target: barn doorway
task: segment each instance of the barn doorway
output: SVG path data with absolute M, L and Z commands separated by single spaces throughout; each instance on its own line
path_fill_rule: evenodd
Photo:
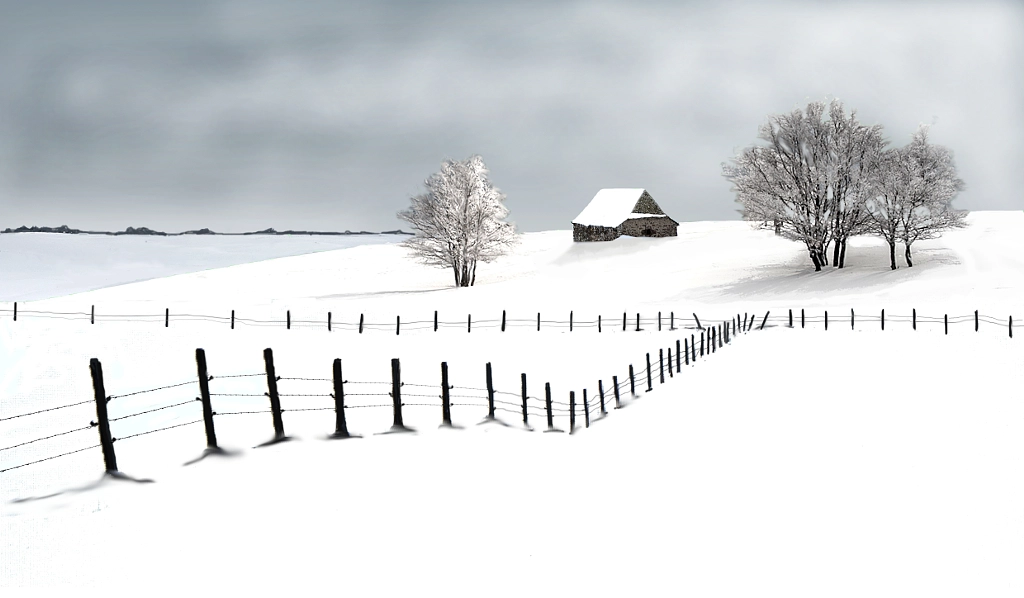
M 654 232 L 651 228 L 647 227 L 648 228 L 644 228 L 642 232 L 642 236 L 647 237 L 652 237 L 654 236 Z

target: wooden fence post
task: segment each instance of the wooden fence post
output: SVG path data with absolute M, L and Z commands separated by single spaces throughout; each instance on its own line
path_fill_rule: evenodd
M 471 333 L 471 314 L 467 314 L 467 333 Z
M 393 409 L 394 417 L 391 432 L 399 432 L 412 431 L 404 425 L 402 413 L 401 388 L 402 384 L 401 380 L 400 361 L 398 358 L 391 358 L 392 382 L 392 390 L 391 394 L 393 402 Z
M 17 319 L 17 303 L 15 300 L 13 310 L 13 319 L 16 323 Z
M 359 334 L 363 334 L 364 314 L 361 313 L 360 316 L 358 330 Z
M 803 329 L 805 326 L 805 317 L 804 310 L 805 309 L 801 308 L 801 328 Z
M 90 368 L 93 384 L 97 415 L 97 422 L 90 422 L 90 424 L 98 427 L 106 473 L 114 473 L 118 472 L 113 443 L 113 439 L 110 432 L 107 411 L 107 399 L 104 386 L 102 368 L 101 364 L 97 358 L 90 358 Z
M 635 379 L 633 366 L 631 363 L 629 366 L 630 387 L 632 396 L 636 398 L 635 383 Z
M 691 351 L 688 339 L 683 338 L 684 349 L 685 363 L 688 367 L 690 364 L 690 351 Z
M 763 330 L 767 320 L 770 313 L 770 311 L 767 311 L 766 313 L 759 329 Z
M 695 313 L 691 314 L 693 315 L 696 323 L 696 327 L 698 328 L 702 328 L 699 319 Z
M 676 344 L 676 373 L 681 373 L 681 349 L 680 351 L 681 344 L 679 339 L 677 339 Z
M 90 323 L 93 324 L 95 323 L 95 306 L 93 305 L 91 306 L 90 319 Z
M 716 328 L 712 327 L 710 330 L 710 347 L 711 353 L 715 353 L 717 348 L 716 337 Z
M 573 311 L 570 311 L 569 326 L 569 331 L 572 332 L 573 330 Z
M 442 402 L 442 426 L 449 427 L 453 427 L 451 417 L 449 392 L 451 388 L 448 381 L 448 364 L 445 362 L 441 362 L 441 368 Z
M 824 315 L 824 323 L 825 329 L 827 332 L 828 328 L 828 314 L 827 310 L 825 310 Z
M 743 332 L 747 332 L 748 330 L 747 322 L 748 320 L 749 314 L 745 313 L 744 312 L 743 324 L 742 328 Z
M 626 312 L 624 312 L 623 317 L 623 321 L 622 330 L 625 331 L 626 331 L 626 327 L 627 323 L 626 321 L 627 319 Z
M 649 392 L 653 390 L 652 384 L 651 363 L 650 356 L 650 352 L 646 353 L 647 375 L 647 383 L 648 387 L 645 392 Z
M 912 311 L 912 327 L 916 332 L 916 309 L 915 307 Z
M 665 379 L 664 378 L 664 349 L 659 348 L 659 376 L 660 384 L 664 384 Z
M 165 308 L 165 328 L 169 327 L 169 308 Z
M 978 332 L 979 328 L 979 313 L 976 309 L 974 313 L 975 331 Z
M 438 329 L 438 314 L 437 310 L 434 310 L 434 329 L 435 333 Z
M 792 309 L 789 309 L 788 320 L 788 326 L 793 329 L 793 316 Z
M 502 313 L 501 328 L 501 332 L 505 332 L 506 326 L 506 310 L 503 310 Z
M 885 329 L 885 311 L 883 308 L 881 311 L 881 330 L 884 331 Z
M 662 329 L 662 320 L 661 313 L 659 310 L 657 318 L 658 326 L 659 333 Z
M 600 334 L 602 331 L 602 318 L 600 314 L 598 317 L 598 330 Z
M 640 315 L 638 312 L 636 315 L 636 331 L 641 331 L 640 324 Z
M 272 416 L 275 434 L 274 439 L 267 444 L 272 443 L 286 439 L 283 426 L 282 414 L 277 386 L 278 379 L 276 373 L 274 365 L 272 349 L 267 347 L 264 352 L 264 357 L 268 389 L 267 395 L 270 400 Z
M 944 334 L 948 335 L 948 314 L 944 314 Z
M 670 331 L 674 331 L 675 330 L 674 323 L 674 311 L 670 311 Z
M 199 382 L 204 424 L 207 443 L 207 449 L 218 449 L 214 424 L 212 407 L 209 389 L 209 378 L 205 352 L 203 348 L 197 348 L 195 352 L 197 365 L 197 371 Z
M 1012 328 L 1013 324 L 1012 315 L 1010 315 L 1009 318 L 1009 325 L 1008 329 L 1009 333 L 1009 338 L 1012 338 Z
M 527 377 L 525 373 L 521 373 L 521 388 L 522 406 L 523 422 L 524 426 L 529 426 L 528 421 L 527 386 Z
M 575 427 L 575 395 L 574 391 L 570 391 L 570 434 L 574 433 Z
M 553 415 L 550 383 L 545 383 L 545 403 L 547 422 L 547 431 L 550 432 L 555 431 L 553 424 Z
M 396 315 L 396 335 L 400 335 L 400 315 Z
M 691 333 L 690 342 L 690 357 L 692 357 L 692 362 L 696 362 L 697 358 L 696 347 L 695 335 Z
M 615 408 L 617 409 L 621 408 L 620 397 L 620 391 L 617 379 L 617 376 L 613 376 L 613 387 L 615 402 Z
M 486 371 L 486 386 L 488 405 L 488 414 L 486 419 L 492 420 L 495 419 L 495 410 L 494 393 L 492 377 L 492 367 L 490 362 L 488 362 L 485 367 Z
M 855 309 L 851 308 L 851 330 L 855 330 L 855 317 L 854 310 Z
M 537 331 L 540 331 L 541 325 L 541 315 L 539 311 L 537 314 Z
M 589 406 L 587 391 L 587 389 L 583 389 L 583 398 L 585 414 L 585 427 L 589 428 L 590 423 Z
M 233 330 L 235 327 L 235 311 L 233 308 L 231 311 L 231 329 Z
M 602 416 L 607 414 L 605 402 L 605 395 L 603 387 L 603 380 L 599 380 L 598 386 L 600 401 L 600 408 Z
M 668 372 L 670 378 L 674 377 L 673 359 L 673 355 L 671 345 L 667 350 L 667 354 Z
M 332 331 L 332 314 L 330 311 L 328 313 L 327 322 L 328 332 Z
M 286 310 L 286 328 L 290 330 L 291 327 L 290 310 Z
M 347 426 L 344 398 L 344 380 L 342 374 L 342 366 L 340 358 L 334 358 L 332 366 L 332 375 L 334 391 L 333 396 L 335 404 L 336 418 L 336 429 L 330 438 L 349 438 L 350 436 Z

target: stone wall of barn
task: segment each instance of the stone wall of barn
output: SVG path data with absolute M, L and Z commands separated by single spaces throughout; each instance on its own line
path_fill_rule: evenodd
M 618 228 L 619 234 L 624 235 L 640 237 L 646 236 L 661 237 L 677 236 L 677 224 L 667 217 L 655 217 L 651 218 L 632 218 L 623 222 Z
M 655 214 L 665 214 L 656 203 L 648 192 L 644 191 L 638 201 L 632 213 Z
M 619 231 L 614 228 L 606 227 L 581 225 L 573 223 L 573 240 L 577 242 L 602 241 L 608 241 L 613 240 L 619 236 Z

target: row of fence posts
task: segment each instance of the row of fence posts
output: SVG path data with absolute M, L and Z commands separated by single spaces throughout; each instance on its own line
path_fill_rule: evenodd
M 98 428 L 106 472 L 118 473 L 114 444 L 116 440 L 111 434 L 106 406 L 110 399 L 106 393 L 101 362 L 94 357 L 89 361 L 98 421 L 89 423 Z M 699 351 L 696 335 L 691 333 L 690 339 L 675 340 L 675 373 L 680 373 L 683 363 L 689 365 L 700 357 L 714 352 L 730 341 L 730 323 L 726 322 L 700 332 Z M 216 434 L 209 382 L 214 378 L 209 375 L 204 348 L 197 348 L 195 352 L 200 395 L 196 400 L 201 402 L 206 440 L 206 454 L 221 452 Z M 288 440 L 285 431 L 277 383 L 280 379 L 275 369 L 272 349 L 268 348 L 263 352 L 269 402 L 274 432 L 272 439 L 257 446 L 265 446 Z M 328 438 L 341 439 L 357 437 L 349 432 L 346 419 L 345 390 L 341 359 L 333 359 L 332 372 L 335 430 Z M 393 421 L 389 433 L 414 431 L 404 423 L 401 393 L 402 385 L 400 359 L 391 359 L 391 390 Z M 452 427 L 450 392 L 448 363 L 441 362 L 441 395 L 442 427 Z M 485 366 L 488 413 L 484 421 L 496 421 L 495 393 L 491 362 Z M 562 432 L 554 426 L 551 386 L 549 382 L 545 385 L 546 432 Z M 529 428 L 527 374 L 521 373 L 522 423 Z M 569 434 L 576 431 L 576 393 L 569 391 Z M 653 390 L 653 373 L 650 353 L 646 353 L 646 392 Z M 754 321 L 745 316 L 741 322 L 738 315 L 731 322 L 733 336 L 738 326 L 744 332 Z M 635 368 L 631 363 L 628 368 L 630 395 L 637 398 Z M 615 409 L 622 407 L 618 377 L 612 376 Z M 605 390 L 602 379 L 598 383 L 601 415 L 607 415 Z M 659 349 L 659 382 L 665 383 L 665 349 Z M 585 388 L 582 393 L 586 427 L 591 426 L 589 400 Z M 668 348 L 668 377 L 673 377 L 673 352 Z
M 980 319 L 979 310 L 975 310 L 973 315 L 975 332 L 979 332 L 980 326 Z M 944 334 L 948 336 L 949 330 L 949 318 L 948 314 L 944 314 L 943 318 L 944 330 Z M 912 308 L 912 329 L 917 331 L 917 317 L 916 308 Z M 1013 319 L 1011 314 L 1008 319 L 1008 332 L 1009 338 L 1013 338 Z M 855 329 L 855 311 L 851 307 L 850 314 L 850 322 L 851 330 Z M 885 310 L 882 309 L 880 315 L 880 327 L 883 332 L 885 329 Z M 800 309 L 800 327 L 805 328 L 805 309 Z M 793 310 L 789 309 L 788 326 L 794 328 L 794 321 Z M 824 328 L 828 331 L 829 320 L 828 311 L 824 310 Z
M 974 321 L 975 331 L 979 332 L 979 310 L 974 310 Z M 364 314 L 360 314 L 358 326 L 358 332 L 362 335 L 364 327 Z M 433 331 L 437 331 L 439 326 L 438 313 L 435 309 L 433 320 Z M 917 330 L 917 315 L 915 307 L 912 311 L 912 329 Z M 635 322 L 635 331 L 641 331 L 641 315 L 637 312 Z M 395 333 L 399 336 L 401 329 L 401 319 L 399 314 L 396 318 Z M 506 330 L 506 311 L 502 310 L 501 328 L 502 333 Z M 169 308 L 165 308 L 164 321 L 165 327 L 169 327 L 170 314 Z M 676 330 L 674 323 L 674 312 L 670 312 L 669 323 L 669 331 Z M 1013 318 L 1010 314 L 1008 326 L 1009 338 L 1013 337 Z M 327 330 L 332 332 L 332 312 L 327 313 Z M 95 325 L 95 306 L 92 304 L 90 311 L 90 323 Z M 949 324 L 948 319 L 948 314 L 944 314 L 944 334 L 948 335 Z M 291 329 L 291 321 L 290 310 L 286 310 L 286 329 Z M 13 302 L 13 319 L 17 322 L 18 312 L 18 302 Z M 573 332 L 574 324 L 573 311 L 569 313 L 569 331 Z M 230 323 L 231 330 L 235 329 L 235 310 L 231 310 Z M 467 314 L 467 333 L 472 331 L 472 315 Z M 622 319 L 622 330 L 627 331 L 627 313 L 624 311 Z M 662 330 L 662 312 L 658 312 L 657 319 L 658 332 Z M 805 311 L 801 308 L 800 313 L 801 328 L 805 328 Z M 824 310 L 824 326 L 827 331 L 829 322 L 828 310 Z M 794 328 L 793 310 L 789 309 L 789 327 Z M 881 309 L 881 329 L 885 330 L 885 310 Z M 537 312 L 536 330 L 541 330 L 541 313 Z M 851 330 L 855 325 L 855 314 L 852 308 L 850 314 Z M 602 332 L 602 316 L 598 315 L 597 326 L 598 332 Z M 695 312 L 693 315 L 697 328 L 701 328 L 700 321 Z M 763 328 L 767 318 L 767 313 L 760 327 Z

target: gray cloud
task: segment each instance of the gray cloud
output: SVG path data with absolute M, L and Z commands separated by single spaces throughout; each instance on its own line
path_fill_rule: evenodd
M 1 4 L 0 53 L 0 225 L 57 224 L 102 228 L 146 225 L 171 231 L 204 226 L 230 231 L 268 226 L 299 228 L 388 228 L 399 225 L 393 216 L 444 158 L 482 153 L 522 230 L 563 228 L 601 186 L 645 186 L 678 220 L 733 219 L 735 206 L 719 165 L 753 138 L 768 113 L 788 111 L 811 100 L 839 97 L 866 122 L 883 124 L 892 143 L 903 144 L 919 122 L 937 121 L 932 139 L 953 148 L 968 188 L 957 203 L 967 209 L 1021 209 L 1024 116 L 1022 10 L 1014 3 L 741 3 L 539 3 L 182 1 L 176 2 L 70 1 Z

